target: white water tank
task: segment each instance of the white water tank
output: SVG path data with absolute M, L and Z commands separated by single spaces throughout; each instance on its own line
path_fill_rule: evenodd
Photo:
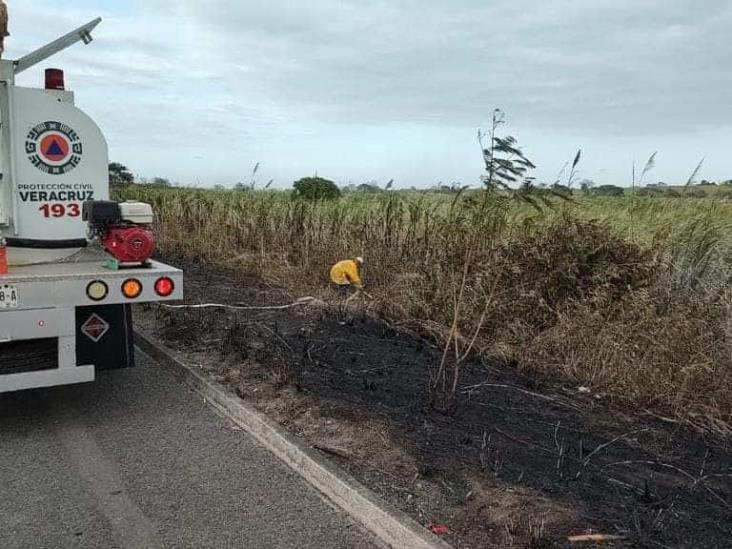
M 16 244 L 8 249 L 10 265 L 55 261 L 79 251 L 80 242 L 86 239 L 86 225 L 82 220 L 82 203 L 88 200 L 108 200 L 108 154 L 106 140 L 94 121 L 74 106 L 73 93 L 20 87 L 10 85 L 0 87 L 2 138 L 0 145 L 3 177 L 0 181 L 0 234 Z

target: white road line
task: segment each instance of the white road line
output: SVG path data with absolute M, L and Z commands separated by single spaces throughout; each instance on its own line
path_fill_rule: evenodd
M 109 522 L 116 542 L 124 549 L 160 549 L 164 547 L 153 526 L 140 509 L 127 495 L 115 465 L 106 459 L 93 437 L 86 428 L 71 417 L 67 417 L 56 424 L 56 433 L 71 461 L 81 477 L 88 485 L 97 507 Z

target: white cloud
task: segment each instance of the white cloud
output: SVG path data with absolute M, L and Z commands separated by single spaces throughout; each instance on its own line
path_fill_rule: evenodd
M 345 2 L 332 0 L 281 3 L 216 0 L 205 2 L 177 2 L 166 11 L 188 23 L 195 34 L 196 59 L 227 74 L 227 82 L 276 101 L 289 111 L 298 111 L 322 119 L 353 123 L 394 121 L 475 124 L 497 104 L 540 126 L 585 129 L 590 123 L 597 132 L 684 128 L 718 124 L 732 115 L 732 103 L 726 100 L 726 91 L 732 84 L 732 71 L 720 70 L 732 57 L 732 44 L 725 38 L 732 21 L 732 5 L 725 1 L 707 1 L 701 8 L 682 1 L 594 1 L 590 2 L 434 1 Z
M 585 173 L 622 181 L 635 154 L 640 158 L 659 148 L 659 177 L 671 180 L 706 151 L 708 177 L 732 177 L 732 164 L 724 150 L 731 126 L 732 106 L 727 93 L 732 85 L 732 44 L 726 37 L 732 22 L 732 4 L 724 0 L 710 0 L 694 4 L 681 0 L 508 1 L 430 0 L 323 0 L 271 2 L 248 0 L 153 1 L 102 4 L 105 18 L 91 47 L 75 47 L 58 57 L 84 106 L 106 129 L 114 155 L 143 171 L 183 179 L 191 174 L 212 182 L 233 181 L 259 160 L 282 183 L 304 170 L 326 172 L 341 180 L 399 175 L 405 184 L 457 179 L 476 181 L 479 168 L 473 140 L 475 127 L 485 122 L 496 105 L 507 111 L 514 132 L 540 165 L 540 177 L 550 178 L 577 146 L 585 146 Z M 40 44 L 96 15 L 90 1 L 78 0 L 60 9 L 48 1 L 12 8 L 10 55 Z M 37 73 L 22 80 L 28 85 L 39 79 Z M 196 157 L 214 159 L 203 167 Z

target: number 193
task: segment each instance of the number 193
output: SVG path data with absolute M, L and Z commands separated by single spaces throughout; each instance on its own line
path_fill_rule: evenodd
M 40 206 L 39 210 L 45 218 L 54 217 L 52 218 L 71 217 L 78 217 L 81 213 L 81 209 L 79 203 L 73 203 L 65 205 L 61 203 L 45 203 Z

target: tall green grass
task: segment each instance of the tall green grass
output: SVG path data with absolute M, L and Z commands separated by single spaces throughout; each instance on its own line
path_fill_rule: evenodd
M 534 373 L 564 377 L 700 425 L 728 425 L 732 419 L 732 366 L 730 362 L 732 259 L 732 203 L 720 200 L 649 197 L 576 197 L 570 202 L 558 202 L 541 211 L 497 193 L 486 202 L 482 193 L 470 190 L 456 195 L 407 193 L 347 194 L 335 201 L 294 201 L 288 193 L 273 191 L 232 191 L 131 186 L 117 191 L 119 198 L 147 201 L 154 206 L 159 247 L 163 254 L 246 270 L 294 291 L 329 298 L 327 270 L 339 258 L 365 256 L 364 274 L 369 293 L 375 296 L 382 314 L 417 325 L 440 339 L 455 320 L 456 290 L 464 273 L 468 274 L 458 326 L 461 336 L 470 339 L 477 333 L 477 349 L 490 353 L 500 349 Z

